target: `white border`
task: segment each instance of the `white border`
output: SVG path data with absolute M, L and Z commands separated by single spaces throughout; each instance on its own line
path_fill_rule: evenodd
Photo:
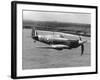
M 96 27 L 95 24 L 96 26 L 95 20 L 96 22 L 95 17 L 96 17 L 95 14 L 96 13 L 95 9 L 87 8 L 80 8 L 70 7 L 66 7 L 50 6 L 34 5 L 18 4 L 17 5 L 17 76 L 29 76 L 44 75 L 55 74 L 72 73 L 91 72 L 95 72 L 96 62 L 95 64 L 96 60 L 95 62 L 96 58 L 95 60 L 96 56 L 96 53 L 95 52 L 96 48 L 95 43 L 96 45 L 95 41 L 96 42 L 95 40 L 96 36 L 95 31 Z M 92 32 L 91 37 L 91 66 L 87 67 L 81 67 L 65 68 L 61 68 L 45 69 L 40 69 L 26 70 L 22 70 L 22 11 L 23 9 L 32 10 L 44 10 L 49 11 L 47 10 L 52 11 L 57 11 L 72 12 L 78 12 L 87 13 L 91 13 L 91 34 Z

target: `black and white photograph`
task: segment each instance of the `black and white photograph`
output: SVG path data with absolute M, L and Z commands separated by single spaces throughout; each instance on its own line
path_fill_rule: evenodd
M 91 50 L 90 45 L 91 47 L 91 14 L 85 13 L 70 13 L 57 12 L 53 12 L 33 11 L 23 10 L 23 21 L 22 40 L 22 68 L 25 69 L 34 69 L 47 68 L 51 68 L 70 67 L 77 67 L 86 66 L 90 66 L 90 62 Z
M 96 73 L 96 47 L 96 7 L 94 6 L 76 6 L 70 5 L 63 6 L 59 4 L 58 5 L 54 4 L 52 5 L 48 4 L 48 5 L 40 3 L 36 3 L 30 4 L 26 3 L 26 4 L 21 3 L 19 4 L 15 4 L 17 5 L 16 12 L 17 16 L 16 17 L 16 24 L 17 43 L 16 62 L 17 73 L 16 77 L 35 76 L 57 75 L 64 74 L 69 74 L 74 75 L 72 74 L 92 73 Z

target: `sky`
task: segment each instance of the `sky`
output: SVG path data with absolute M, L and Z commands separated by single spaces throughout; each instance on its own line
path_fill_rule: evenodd
M 91 24 L 91 14 L 87 13 L 78 13 L 64 12 L 49 12 L 51 11 L 48 12 L 44 11 L 46 12 L 42 11 L 23 11 L 23 20 L 26 21 L 51 21 L 64 22 L 78 23 Z

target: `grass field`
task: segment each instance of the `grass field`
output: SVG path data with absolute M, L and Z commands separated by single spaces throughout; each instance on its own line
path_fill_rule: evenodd
M 86 66 L 90 66 L 91 62 L 90 58 L 91 54 L 90 49 L 90 37 L 84 37 L 82 38 L 89 41 L 85 44 L 85 48 L 83 56 L 79 56 L 81 55 L 81 51 L 80 47 L 75 49 L 70 50 L 66 49 L 61 51 L 59 51 L 52 49 L 40 49 L 35 47 L 40 46 L 49 46 L 43 43 L 38 42 L 34 43 L 31 37 L 31 29 L 23 29 L 22 34 L 22 68 L 25 69 L 33 69 L 48 68 L 54 68 L 69 67 L 77 67 Z M 45 34 L 50 34 L 47 32 L 45 32 Z M 73 38 L 75 37 L 71 36 L 69 37 Z M 67 38 L 70 36 L 66 37 L 68 36 L 65 37 Z M 41 33 L 42 35 L 42 32 Z M 76 40 L 76 37 L 75 38 Z

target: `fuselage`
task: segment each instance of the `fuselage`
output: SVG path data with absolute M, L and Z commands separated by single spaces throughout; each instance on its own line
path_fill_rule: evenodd
M 45 36 L 43 35 L 40 35 L 32 37 L 34 40 L 42 42 L 46 44 L 52 45 L 56 45 L 61 44 L 62 45 L 66 45 L 71 49 L 72 48 L 76 48 L 80 46 L 79 41 L 77 40 L 69 40 L 65 38 L 57 37 L 50 36 L 46 35 Z

